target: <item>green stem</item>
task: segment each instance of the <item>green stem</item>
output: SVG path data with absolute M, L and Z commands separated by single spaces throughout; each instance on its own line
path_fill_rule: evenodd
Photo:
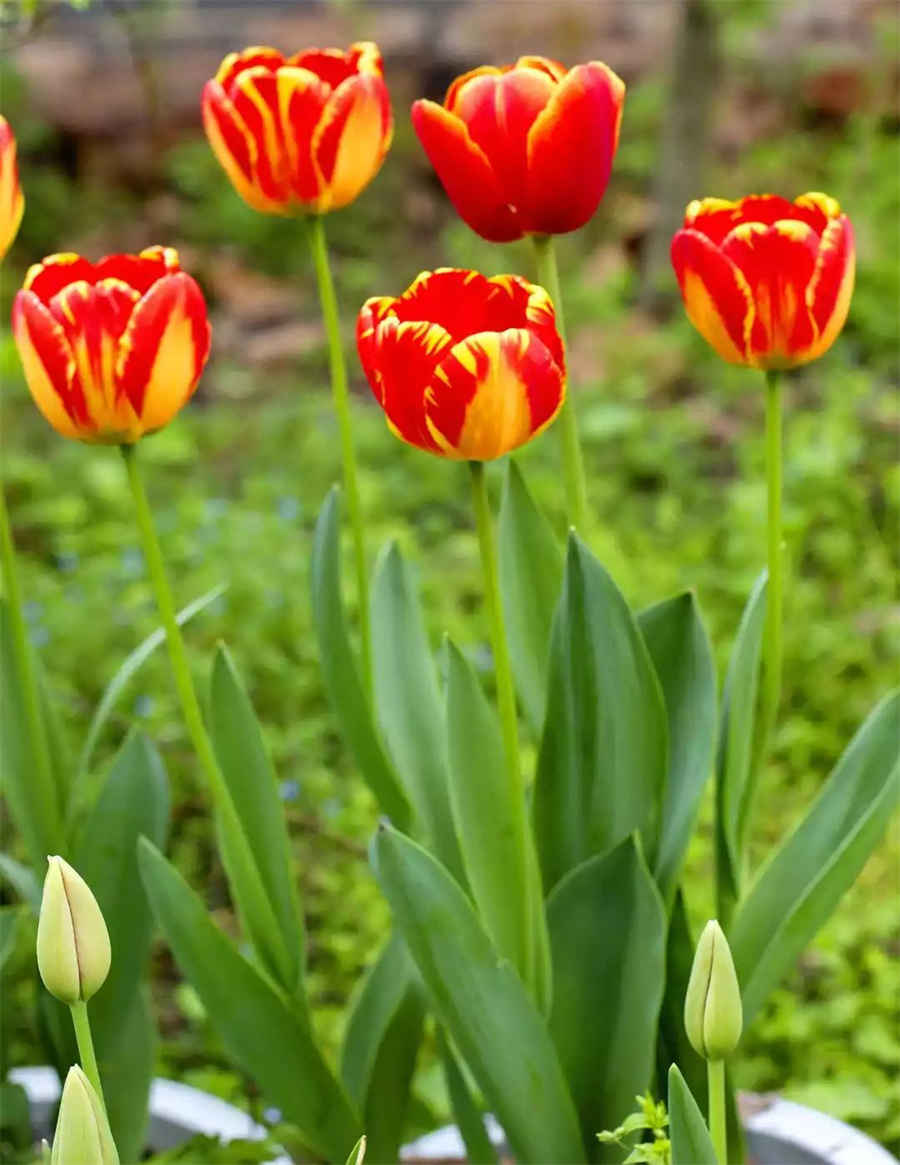
M 317 215 L 310 219 L 310 240 L 319 293 L 322 314 L 327 336 L 333 400 L 339 428 L 343 467 L 344 486 L 352 530 L 356 568 L 363 676 L 366 691 L 371 695 L 372 673 L 371 633 L 365 543 L 349 402 L 346 367 L 340 333 L 338 309 L 328 255 L 323 216 Z
M 105 1102 L 92 1037 L 86 1002 L 80 1001 L 70 1005 L 70 1012 L 74 1028 L 77 1046 L 82 1068 L 95 1091 L 101 1104 L 105 1108 Z
M 725 1097 L 725 1065 L 724 1060 L 707 1061 L 709 1126 L 710 1135 L 719 1165 L 727 1165 L 727 1131 Z
M 481 461 L 470 461 L 473 502 L 489 617 L 497 696 L 507 774 L 508 794 L 516 830 L 516 839 L 523 897 L 521 908 L 523 948 L 520 953 L 520 970 L 526 984 L 533 985 L 536 972 L 535 933 L 535 917 L 533 909 L 534 879 L 528 851 L 528 827 L 519 753 L 518 728 L 515 693 L 501 601 L 494 530 L 483 465 Z
M 29 783 L 30 794 L 37 811 L 36 815 L 42 828 L 41 835 L 35 842 L 43 852 L 32 855 L 41 867 L 45 854 L 57 852 L 61 847 L 61 814 L 41 706 L 37 677 L 29 644 L 14 548 L 4 495 L 0 488 L 0 554 L 10 626 L 11 645 L 19 681 L 32 756 L 32 771 Z
M 121 450 L 128 474 L 142 547 L 165 633 L 177 692 L 190 738 L 207 779 L 221 825 L 223 858 L 242 921 L 263 961 L 281 983 L 292 989 L 290 964 L 281 933 L 229 789 L 222 775 L 203 718 L 193 681 L 160 546 L 139 468 L 135 445 L 121 445 Z
M 764 649 L 763 742 L 770 741 L 775 727 L 780 697 L 782 662 L 783 586 L 782 507 L 782 407 L 780 374 L 771 370 L 766 375 L 766 457 L 768 577 Z
M 585 526 L 587 510 L 586 481 L 574 403 L 569 385 L 566 399 L 558 420 L 562 443 L 564 475 L 569 524 L 583 531 Z M 563 308 L 556 257 L 554 235 L 533 235 L 532 240 L 537 262 L 539 281 L 549 294 L 555 309 L 557 328 L 565 346 L 566 342 Z

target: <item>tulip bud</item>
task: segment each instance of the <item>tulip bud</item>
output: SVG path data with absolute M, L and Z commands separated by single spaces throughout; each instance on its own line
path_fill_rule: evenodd
M 78 873 L 59 856 L 50 856 L 44 884 L 37 936 L 37 960 L 41 977 L 47 990 L 62 1002 L 70 1005 L 90 999 L 103 984 L 109 971 L 111 958 L 109 936 L 101 911 L 91 890 Z
M 77 1065 L 70 1068 L 64 1085 L 50 1161 L 52 1165 L 119 1165 L 119 1157 L 103 1107 L 84 1072 Z
M 685 999 L 684 1022 L 688 1039 L 697 1053 L 709 1061 L 722 1060 L 733 1052 L 741 1036 L 743 1019 L 739 984 L 728 942 L 717 921 L 711 920 L 706 924 L 697 945 Z

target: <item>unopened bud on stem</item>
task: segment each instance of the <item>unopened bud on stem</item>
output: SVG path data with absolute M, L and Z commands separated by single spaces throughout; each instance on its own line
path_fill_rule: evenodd
M 77 1065 L 70 1068 L 64 1085 L 50 1161 L 52 1165 L 119 1165 L 119 1157 L 104 1110 L 85 1073 Z
M 87 884 L 70 865 L 58 856 L 50 856 L 44 884 L 37 936 L 37 961 L 42 980 L 48 991 L 62 1002 L 70 1005 L 89 1000 L 103 984 L 109 971 L 111 955 L 108 931 L 97 901 Z
M 735 1050 L 741 1036 L 743 1019 L 739 984 L 727 939 L 717 921 L 710 920 L 704 929 L 697 945 L 685 999 L 684 1022 L 688 1039 L 698 1054 L 709 1061 L 723 1060 Z

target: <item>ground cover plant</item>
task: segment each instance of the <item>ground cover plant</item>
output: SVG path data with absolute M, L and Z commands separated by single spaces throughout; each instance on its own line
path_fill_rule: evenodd
M 362 843 L 371 829 L 373 804 L 355 784 L 322 695 L 308 613 L 295 597 L 307 595 L 306 563 L 284 534 L 301 526 L 309 535 L 318 504 L 335 473 L 331 414 L 321 400 L 285 405 L 280 384 L 266 387 L 267 401 L 250 425 L 245 401 L 251 377 L 227 366 L 221 371 L 237 402 L 179 423 L 141 448 L 170 502 L 156 508 L 184 601 L 209 591 L 227 573 L 229 588 L 191 627 L 192 646 L 225 632 L 266 729 L 294 833 L 306 904 L 312 916 L 311 989 L 326 1042 L 335 1042 L 341 1007 L 327 1005 L 343 996 L 383 934 L 387 914 L 363 872 Z M 735 375 L 707 362 L 681 320 L 650 336 L 635 319 L 636 352 L 609 352 L 601 383 L 580 398 L 591 491 L 600 517 L 589 540 L 636 608 L 696 582 L 723 666 L 743 603 L 760 563 L 766 497 L 757 480 L 762 461 L 758 410 Z M 793 383 L 808 412 L 790 417 L 786 524 L 806 553 L 789 600 L 811 615 L 787 622 L 785 715 L 762 798 L 778 800 L 779 813 L 795 820 L 890 675 L 889 623 L 885 618 L 891 570 L 890 516 L 882 479 L 892 442 L 877 370 L 892 357 L 872 320 L 855 331 L 829 357 Z M 143 582 L 120 478 L 74 451 L 53 449 L 54 462 L 82 481 L 103 522 L 85 524 L 85 501 L 75 487 L 62 498 L 47 464 L 16 450 L 9 479 L 19 490 L 17 526 L 41 537 L 25 571 L 34 620 L 64 652 L 73 652 L 66 614 L 47 599 L 72 586 L 93 634 L 77 644 L 79 667 L 51 669 L 72 723 L 93 703 L 101 683 L 86 661 L 120 658 L 136 641 L 130 619 L 108 627 L 95 579 L 134 603 L 150 632 L 156 624 Z M 400 534 L 411 557 L 419 560 L 432 643 L 445 628 L 470 649 L 470 658 L 489 676 L 491 663 L 473 630 L 481 589 L 462 486 L 448 498 L 446 468 L 385 443 L 381 420 L 371 416 L 357 422 L 363 505 L 387 535 Z M 856 1091 L 847 1088 L 835 1057 L 831 1101 L 856 1103 L 875 1122 L 890 1111 L 886 1078 L 892 1052 L 878 1034 L 884 1026 L 890 972 L 857 930 L 842 949 L 858 951 L 872 990 L 847 1000 L 847 1024 L 865 1013 Z M 192 772 L 160 654 L 140 674 L 138 703 L 121 705 L 104 731 L 104 747 L 115 746 L 135 712 Z M 177 787 L 172 853 L 189 882 L 199 886 L 212 874 L 211 900 L 227 908 L 224 886 L 196 793 Z M 599 294 L 585 289 L 583 269 L 564 252 L 564 292 L 572 302 L 569 327 L 615 321 L 630 294 L 630 276 L 623 270 Z M 558 528 L 564 524 L 554 451 L 544 439 L 523 456 L 523 470 Z M 709 848 L 700 836 L 687 869 L 698 920 L 714 911 L 709 886 Z M 445 241 L 450 257 L 492 270 L 528 263 L 526 251 L 507 265 L 455 229 Z M 778 1002 L 770 1006 L 770 1047 L 796 1064 L 798 1035 L 780 1035 Z M 804 993 L 828 997 L 827 978 L 852 964 L 843 959 L 805 972 Z M 857 894 L 892 893 L 888 856 L 869 870 Z M 764 1084 L 784 1081 L 763 1049 L 747 1061 L 747 1079 Z M 217 488 L 184 494 L 185 470 L 206 461 Z M 830 602 L 838 602 L 851 626 L 861 611 L 873 612 L 862 635 L 837 634 Z M 183 986 L 178 997 L 198 1033 L 208 1040 L 203 1004 Z M 761 815 L 759 853 L 783 832 L 783 822 Z M 183 1038 L 170 1043 L 170 1054 L 209 1063 L 211 1057 Z M 709 401 L 704 376 L 715 376 L 733 410 Z M 739 429 L 729 440 L 709 440 L 710 419 Z M 253 547 L 267 566 L 264 590 L 247 557 Z M 713 477 L 724 485 L 717 497 L 697 484 Z M 824 656 L 830 660 L 831 686 L 818 680 Z M 319 353 L 311 354 L 306 374 L 322 372 Z M 878 167 L 878 135 L 869 142 L 871 164 Z M 372 925 L 360 958 L 360 922 Z M 878 933 L 879 913 L 866 911 L 865 923 Z M 46 568 L 48 540 L 61 570 Z M 810 1009 L 827 1032 L 835 1019 Z M 304 464 L 303 489 L 298 488 L 296 465 Z M 859 467 L 858 478 L 834 468 Z M 621 386 L 611 402 L 609 380 Z M 434 1099 L 426 1079 L 419 1091 Z

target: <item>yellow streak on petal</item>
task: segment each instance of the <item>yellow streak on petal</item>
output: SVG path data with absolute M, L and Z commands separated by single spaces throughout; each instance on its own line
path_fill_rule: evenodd
M 192 323 L 179 304 L 173 310 L 161 338 L 145 392 L 139 423 L 142 433 L 152 432 L 166 425 L 186 402 L 194 386 L 195 350 Z
M 20 316 L 14 333 L 25 377 L 29 390 L 39 410 L 55 430 L 65 437 L 77 439 L 82 435 L 64 407 L 58 394 L 35 348 L 26 321 Z M 74 361 L 70 366 L 70 374 L 74 369 Z M 55 325 L 61 334 L 62 329 Z
M 353 201 L 368 184 L 380 168 L 388 143 L 382 132 L 382 114 L 379 102 L 367 89 L 361 89 L 356 95 L 341 134 L 331 180 L 324 184 L 325 190 L 319 201 L 319 208 L 322 212 L 339 209 Z M 317 156 L 319 145 L 326 128 L 335 115 L 334 93 L 326 104 L 321 118 L 313 134 L 313 158 Z
M 517 329 L 501 333 L 480 333 L 453 347 L 452 353 L 467 370 L 475 372 L 476 362 L 472 349 L 476 347 L 488 357 L 487 372 L 479 382 L 476 393 L 469 405 L 457 445 L 454 449 L 440 434 L 434 433 L 435 438 L 448 455 L 463 459 L 489 460 L 499 457 L 522 444 L 530 438 L 533 428 L 527 388 L 519 372 L 519 361 L 527 350 L 531 338 L 526 331 Z M 515 351 L 511 353 L 507 345 L 514 336 Z
M 822 192 L 809 192 L 795 199 L 795 206 L 817 208 L 830 219 L 839 217 L 841 212 L 840 205 L 836 199 Z
M 846 322 L 855 282 L 855 252 L 851 249 L 832 313 L 817 339 L 808 351 L 803 354 L 802 362 L 808 362 L 824 354 L 832 345 Z M 806 290 L 806 303 L 811 312 L 817 295 L 826 256 L 836 248 L 840 234 L 843 228 L 839 221 L 832 221 L 823 234 L 815 270 Z
M 29 290 L 34 282 L 44 269 L 50 266 L 61 266 L 73 264 L 81 257 L 75 253 L 58 253 L 47 257 L 41 262 L 31 265 L 27 271 L 22 290 Z

